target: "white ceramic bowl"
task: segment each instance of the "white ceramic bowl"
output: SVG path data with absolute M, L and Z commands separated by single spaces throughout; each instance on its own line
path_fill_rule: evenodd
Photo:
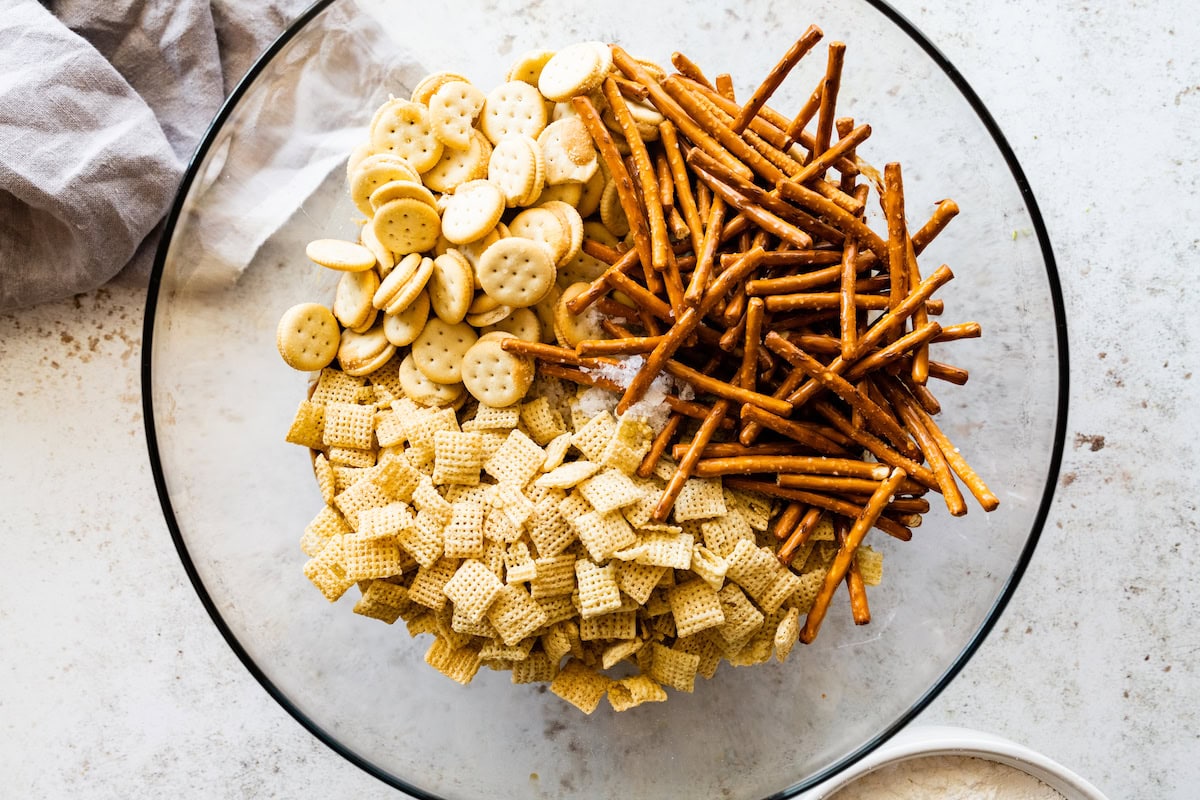
M 937 756 L 956 756 L 980 758 L 1000 763 L 1031 775 L 1057 791 L 1067 800 L 1108 800 L 1095 786 L 1062 765 L 1027 747 L 995 735 L 963 728 L 940 726 L 916 726 L 903 731 L 889 742 L 834 778 L 800 796 L 802 800 L 824 800 L 873 772 L 888 766 L 915 759 Z

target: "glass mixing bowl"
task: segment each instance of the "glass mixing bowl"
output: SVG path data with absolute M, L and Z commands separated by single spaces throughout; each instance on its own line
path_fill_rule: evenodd
M 761 1 L 732 4 L 619 0 L 540 3 L 446 1 L 435 3 L 340 0 L 313 6 L 271 47 L 223 107 L 193 159 L 168 222 L 149 292 L 144 339 L 144 400 L 150 455 L 166 519 L 185 567 L 215 623 L 250 671 L 295 718 L 340 754 L 392 785 L 423 798 L 542 797 L 789 797 L 869 753 L 920 711 L 958 672 L 996 621 L 1029 559 L 1047 514 L 1063 444 L 1068 362 L 1062 300 L 1048 239 L 1028 184 L 994 121 L 957 72 L 907 21 L 876 0 Z M 873 623 L 856 628 L 843 604 L 834 606 L 815 644 L 795 650 L 787 663 L 722 669 L 693 693 L 617 715 L 604 708 L 588 718 L 538 686 L 511 686 L 508 674 L 483 670 L 468 688 L 451 682 L 421 663 L 427 642 L 350 612 L 348 597 L 332 608 L 303 576 L 298 537 L 322 503 L 304 450 L 283 441 L 308 377 L 283 365 L 273 342 L 280 313 L 297 302 L 330 299 L 336 276 L 307 262 L 303 247 L 312 238 L 354 236 L 353 209 L 344 187 L 344 160 L 387 95 L 405 95 L 426 71 L 451 69 L 490 89 L 520 52 L 585 40 L 618 41 L 631 53 L 665 63 L 679 49 L 711 73 L 731 72 L 738 96 L 746 97 L 810 21 L 848 46 L 839 111 L 872 124 L 875 133 L 860 151 L 868 160 L 904 163 L 908 214 L 918 225 L 941 197 L 953 197 L 964 211 L 927 251 L 923 264 L 950 263 L 958 278 L 942 290 L 949 322 L 978 320 L 985 336 L 952 344 L 952 360 L 972 369 L 967 385 L 939 387 L 948 433 L 1001 497 L 999 511 L 952 520 L 935 509 L 909 543 L 869 539 L 886 553 L 885 582 L 871 591 Z M 823 70 L 824 53 L 806 59 L 770 102 L 781 110 L 798 108 Z

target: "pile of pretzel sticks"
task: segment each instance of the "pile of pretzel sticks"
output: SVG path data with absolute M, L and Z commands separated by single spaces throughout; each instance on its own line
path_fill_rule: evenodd
M 728 74 L 709 79 L 684 54 L 673 54 L 674 75 L 657 76 L 618 46 L 611 47 L 616 71 L 605 78 L 599 92 L 572 98 L 613 180 L 630 229 L 627 248 L 585 239 L 583 251 L 608 265 L 603 274 L 562 302 L 573 316 L 597 308 L 607 338 L 549 345 L 509 338 L 503 349 L 537 359 L 543 374 L 620 393 L 619 414 L 643 398 L 652 381 L 663 372 L 694 389 L 696 398 L 666 397 L 672 413 L 638 472 L 647 477 L 665 453 L 678 463 L 653 517 L 665 521 L 687 478 L 723 476 L 726 485 L 778 498 L 786 503 L 772 527 L 784 564 L 809 539 L 822 513 L 831 514 L 841 547 L 800 635 L 801 641 L 813 641 L 835 589 L 846 581 L 856 622 L 870 620 L 854 553 L 871 527 L 905 541 L 930 507 L 927 492 L 939 493 L 952 516 L 967 513 L 959 480 L 988 512 L 999 502 L 935 422 L 941 407 L 929 386 L 931 380 L 963 384 L 968 371 L 930 358 L 932 345 L 981 335 L 978 323 L 939 324 L 944 305 L 932 295 L 954 276 L 945 264 L 924 275 L 917 258 L 959 211 L 953 200 L 942 200 L 926 223 L 912 232 L 906 222 L 902 170 L 889 162 L 880 175 L 856 154 L 872 128 L 836 114 L 845 44 L 830 43 L 825 74 L 797 114 L 790 118 L 767 105 L 774 91 L 823 35 L 814 25 L 799 38 L 745 102 L 736 100 Z M 644 139 L 626 101 L 649 103 L 665 118 L 653 142 Z M 615 382 L 604 367 L 638 355 L 642 363 L 628 383 Z M 887 231 L 877 234 L 866 222 L 865 209 L 875 199 L 881 205 Z M 619 131 L 606 126 L 598 106 L 607 106 Z

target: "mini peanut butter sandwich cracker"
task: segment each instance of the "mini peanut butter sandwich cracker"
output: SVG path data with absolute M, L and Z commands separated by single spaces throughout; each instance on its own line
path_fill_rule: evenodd
M 900 164 L 874 169 L 863 159 L 872 129 L 837 110 L 845 45 L 833 41 L 824 75 L 805 106 L 788 114 L 769 105 L 775 90 L 824 35 L 812 25 L 745 99 L 735 98 L 727 75 L 711 82 L 696 63 L 676 52 L 672 72 L 607 43 L 585 42 L 523 53 L 489 91 L 451 70 L 430 75 L 406 98 L 391 98 L 380 107 L 347 165 L 349 199 L 362 215 L 358 234 L 312 241 L 305 252 L 314 265 L 342 273 L 334 297 L 296 304 L 281 315 L 276 342 L 285 364 L 316 376 L 285 437 L 310 450 L 321 502 L 301 539 L 305 574 L 331 603 L 358 586 L 353 612 L 432 637 L 424 661 L 454 681 L 468 684 L 481 667 L 511 671 L 514 684 L 539 683 L 588 715 L 606 698 L 615 712 L 689 691 L 719 668 L 786 660 L 798 644 L 812 642 L 829 612 L 870 623 L 867 589 L 883 581 L 883 535 L 907 542 L 938 494 L 952 516 L 967 513 L 962 487 L 988 512 L 1000 502 L 945 433 L 932 383 L 966 381 L 968 371 L 930 357 L 944 343 L 981 335 L 976 322 L 941 323 L 945 304 L 932 296 L 954 276 L 947 265 L 923 269 L 917 259 L 959 210 L 944 199 L 919 228 L 908 225 Z M 884 209 L 879 232 L 865 222 L 871 201 Z

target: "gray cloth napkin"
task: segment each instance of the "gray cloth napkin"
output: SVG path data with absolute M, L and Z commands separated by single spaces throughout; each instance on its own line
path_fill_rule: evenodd
M 163 218 L 170 205 L 185 162 L 226 95 L 262 51 L 307 4 L 305 0 L 65 0 L 0 0 L 0 311 L 61 298 L 99 286 L 121 272 L 135 281 L 147 276 Z

